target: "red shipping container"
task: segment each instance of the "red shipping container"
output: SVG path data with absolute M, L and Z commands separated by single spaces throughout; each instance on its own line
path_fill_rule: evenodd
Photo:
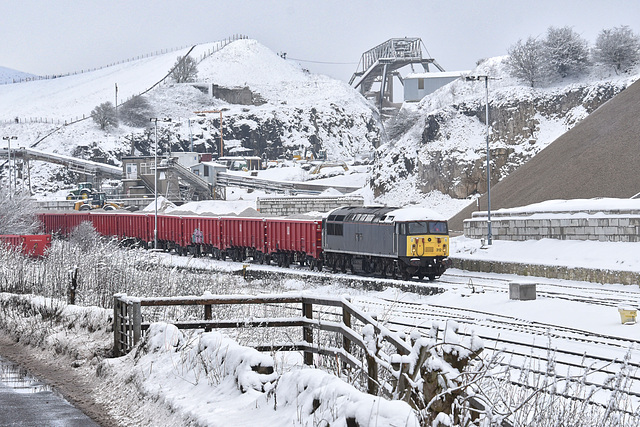
M 51 244 L 51 234 L 45 234 L 43 235 L 26 235 L 22 236 L 24 240 L 23 245 L 23 253 L 30 256 L 35 257 L 43 257 L 46 251 L 50 248 Z
M 41 235 L 0 235 L 0 241 L 20 249 L 23 254 L 34 257 L 41 257 L 45 255 L 45 251 L 49 249 L 51 245 L 51 234 L 43 234 Z

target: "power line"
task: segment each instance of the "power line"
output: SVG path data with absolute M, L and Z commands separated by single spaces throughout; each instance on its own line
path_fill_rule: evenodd
M 288 57 L 285 59 L 288 59 L 303 62 L 316 63 L 320 64 L 341 65 L 356 65 L 359 63 L 355 62 L 338 62 L 318 61 L 308 60 L 293 58 Z

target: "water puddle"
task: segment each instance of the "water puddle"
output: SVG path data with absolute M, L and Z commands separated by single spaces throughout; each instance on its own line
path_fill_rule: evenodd
M 0 426 L 43 427 L 100 427 L 96 423 L 67 401 L 52 387 L 33 376 L 27 371 L 18 365 L 0 357 Z
M 13 390 L 16 392 L 28 394 L 30 393 L 53 392 L 53 388 L 32 376 L 23 368 L 7 360 L 0 358 L 0 383 Z

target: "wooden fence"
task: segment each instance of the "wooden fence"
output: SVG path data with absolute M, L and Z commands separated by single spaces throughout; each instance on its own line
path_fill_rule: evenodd
M 257 296 L 235 295 L 212 295 L 181 297 L 137 298 L 118 293 L 114 297 L 114 356 L 126 355 L 140 340 L 144 332 L 152 323 L 143 321 L 142 307 L 178 306 L 203 306 L 203 320 L 176 321 L 170 322 L 180 329 L 203 329 L 207 331 L 219 328 L 301 328 L 301 341 L 254 345 L 258 351 L 302 351 L 305 365 L 313 365 L 313 355 L 317 354 L 339 358 L 343 366 L 362 370 L 367 379 L 367 392 L 374 395 L 382 394 L 410 402 L 420 391 L 414 390 L 409 375 L 411 363 L 408 358 L 397 357 L 412 354 L 412 345 L 403 339 L 401 334 L 391 331 L 379 323 L 375 318 L 356 307 L 346 298 L 316 297 L 297 295 L 271 295 Z M 222 305 L 238 306 L 251 305 L 296 307 L 301 316 L 256 318 L 251 316 L 244 319 L 224 320 L 213 320 L 213 307 Z M 479 413 L 487 411 L 485 404 L 480 400 L 466 394 L 465 390 L 458 390 L 453 393 L 464 397 L 473 409 Z M 331 347 L 320 341 L 320 334 L 313 331 L 321 331 L 338 334 L 340 347 Z M 320 318 L 327 308 L 340 321 L 329 321 Z M 499 424 L 504 427 L 512 427 L 511 423 L 506 419 Z M 380 380 L 381 373 L 385 375 L 385 380 Z M 392 350 L 396 354 L 387 354 Z M 314 343 L 314 336 L 318 338 Z
M 189 297 L 133 298 L 118 293 L 114 297 L 114 356 L 124 355 L 140 341 L 143 331 L 149 328 L 150 322 L 143 321 L 142 307 L 173 306 L 195 305 L 204 307 L 202 320 L 170 322 L 180 329 L 202 329 L 206 331 L 222 328 L 279 328 L 288 327 L 301 328 L 301 341 L 265 344 L 260 344 L 253 347 L 260 351 L 302 351 L 304 363 L 313 366 L 313 354 L 326 355 L 339 358 L 343 364 L 356 368 L 363 368 L 363 363 L 358 355 L 365 355 L 368 393 L 377 395 L 379 391 L 379 369 L 386 369 L 394 378 L 399 376 L 390 364 L 391 356 L 382 353 L 378 340 L 385 341 L 398 355 L 408 355 L 411 351 L 411 345 L 380 324 L 368 314 L 360 310 L 344 298 L 325 298 L 296 295 L 292 296 L 278 295 L 258 296 L 229 295 Z M 213 306 L 222 305 L 248 305 L 246 304 L 297 305 L 302 316 L 257 318 L 226 320 L 212 320 Z M 324 346 L 319 341 L 314 343 L 314 330 L 340 334 L 341 347 Z M 329 321 L 314 317 L 314 306 L 316 314 L 320 312 L 319 307 L 333 307 L 340 321 Z M 362 334 L 355 331 L 352 327 L 352 319 L 356 319 L 363 325 L 371 325 L 374 335 L 368 339 Z

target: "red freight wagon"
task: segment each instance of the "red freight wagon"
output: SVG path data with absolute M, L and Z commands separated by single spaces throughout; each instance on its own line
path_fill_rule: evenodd
M 44 214 L 38 214 L 38 218 L 43 223 L 44 233 L 59 233 L 63 235 L 67 235 L 76 227 L 81 223 L 85 221 L 90 221 L 89 213 L 48 213 Z
M 66 227 L 66 218 L 64 213 L 39 213 L 38 218 L 42 225 L 42 228 L 45 233 L 63 233 L 63 229 L 67 228 Z
M 67 235 L 83 222 L 91 222 L 90 213 L 86 212 L 82 213 L 65 213 L 65 228 L 62 232 L 62 234 Z
M 221 248 L 221 220 L 216 217 L 203 217 L 185 216 L 183 219 L 183 226 L 184 232 L 182 245 L 190 245 L 194 243 L 194 234 L 196 229 L 201 233 L 196 236 L 197 243 L 213 248 Z
M 282 261 L 277 263 L 285 265 L 294 261 L 306 261 L 319 260 L 322 248 L 321 239 L 322 233 L 321 229 L 322 225 L 322 221 L 312 220 L 300 220 L 266 219 L 267 241 L 267 250 L 269 254 L 275 255 L 276 259 L 282 258 L 283 255 L 288 256 Z
M 179 216 L 163 215 L 158 215 L 157 231 L 158 247 L 167 250 L 175 249 L 179 252 L 182 252 L 182 237 L 184 233 L 183 226 L 183 218 Z M 155 215 L 149 218 L 152 238 L 155 225 Z
M 42 235 L 0 235 L 0 241 L 15 247 L 19 247 L 23 254 L 35 257 L 41 257 L 45 255 L 45 251 L 51 246 L 51 234 L 44 234 Z
M 121 238 L 126 238 L 135 239 L 141 242 L 149 243 L 154 241 L 153 233 L 154 229 L 154 217 L 146 214 L 119 214 L 113 213 L 116 217 L 117 228 Z
M 235 260 L 244 260 L 246 255 L 256 258 L 261 258 L 261 254 L 264 254 L 266 248 L 265 239 L 265 221 L 261 218 L 247 218 L 225 217 L 220 219 L 222 220 L 222 249 L 226 251 Z
M 121 237 L 116 218 L 117 214 L 103 213 L 99 213 L 93 212 L 89 213 L 94 229 L 100 234 L 106 236 Z

